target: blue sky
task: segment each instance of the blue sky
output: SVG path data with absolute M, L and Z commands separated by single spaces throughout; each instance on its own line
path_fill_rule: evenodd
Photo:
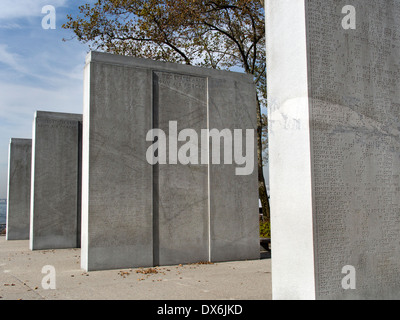
M 82 0 L 0 0 L 0 7 L 0 198 L 6 198 L 8 162 L 8 147 L 10 138 L 31 138 L 33 117 L 36 110 L 77 113 L 82 113 L 83 87 L 83 69 L 86 54 L 89 50 L 88 46 L 75 40 L 63 42 L 62 38 L 69 38 L 73 36 L 72 32 L 61 28 L 66 19 L 67 14 L 77 15 L 79 5 L 94 1 Z M 56 30 L 42 28 L 42 19 L 47 15 L 42 13 L 42 8 L 47 5 L 53 5 L 56 10 Z

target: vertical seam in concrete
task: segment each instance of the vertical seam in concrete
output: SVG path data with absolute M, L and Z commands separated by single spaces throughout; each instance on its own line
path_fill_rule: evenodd
M 153 165 L 152 175 L 153 173 L 152 182 L 152 186 L 153 224 L 153 265 L 157 267 L 160 263 L 159 246 L 159 189 L 159 163 Z M 152 87 L 152 126 L 153 129 L 159 127 L 159 104 L 159 92 L 157 82 L 157 75 L 153 70 L 151 75 Z
M 31 160 L 31 186 L 30 207 L 30 232 L 29 241 L 30 249 L 33 250 L 34 246 L 34 236 L 33 232 L 34 228 L 34 215 L 33 217 L 34 209 L 34 204 L 35 188 L 34 184 L 35 164 L 35 159 L 36 151 L 35 153 L 36 145 L 36 126 L 37 112 L 35 112 L 32 128 L 32 139 Z
M 207 180 L 207 184 L 208 204 L 207 202 L 208 208 L 208 223 L 207 221 L 208 229 L 208 255 L 210 263 L 212 261 L 211 242 L 211 203 L 210 182 L 210 168 L 211 164 L 210 157 L 210 135 L 209 137 L 210 129 L 210 123 L 209 118 L 210 120 L 209 114 L 210 110 L 209 105 L 210 107 L 209 98 L 209 79 L 207 76 L 206 81 L 206 87 L 207 93 L 206 91 L 207 111 L 207 151 L 208 167 Z

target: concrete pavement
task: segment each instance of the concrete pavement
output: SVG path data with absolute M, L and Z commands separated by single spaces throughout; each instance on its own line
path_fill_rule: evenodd
M 99 271 L 86 273 L 80 267 L 80 249 L 47 250 L 41 251 L 29 251 L 29 241 L 6 241 L 4 236 L 0 236 L 0 300 L 90 300 L 94 299 L 107 300 L 226 300 L 234 299 L 243 300 L 271 300 L 271 259 L 209 264 L 198 264 L 161 267 L 150 269 L 134 269 Z M 48 274 L 42 272 L 42 268 L 48 265 L 54 267 L 56 289 L 43 289 L 42 281 Z

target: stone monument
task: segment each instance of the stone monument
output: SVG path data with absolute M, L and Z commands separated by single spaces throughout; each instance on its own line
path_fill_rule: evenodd
M 30 250 L 45 249 L 80 248 L 81 167 L 82 115 L 50 112 L 36 111 L 33 126 L 32 162 L 30 232 Z
M 30 193 L 31 183 L 31 159 L 32 139 L 21 139 L 11 138 L 9 146 L 8 179 L 7 214 L 6 240 L 28 240 L 29 238 Z
M 400 2 L 388 0 L 367 1 L 299 0 L 266 0 L 266 14 L 269 114 L 269 134 L 272 242 L 272 279 L 274 299 L 400 299 L 400 52 Z
M 237 175 L 235 170 L 244 168 L 231 161 L 211 162 L 211 140 L 220 142 L 218 135 L 224 129 L 240 141 L 246 132 L 255 140 L 256 120 L 256 93 L 252 78 L 247 75 L 95 52 L 91 52 L 86 60 L 84 90 L 82 214 L 82 269 L 93 270 L 140 267 L 209 261 L 222 261 L 259 258 L 257 162 L 255 147 L 246 153 L 252 157 L 248 164 L 254 169 L 246 175 Z M 204 129 L 217 129 L 208 135 L 204 135 Z M 227 155 L 232 146 L 225 145 Z M 169 146 L 164 150 L 162 145 L 165 141 Z M 199 138 L 188 141 L 188 136 Z M 239 133 L 233 129 L 241 129 L 242 137 Z M 153 163 L 154 157 L 160 161 Z

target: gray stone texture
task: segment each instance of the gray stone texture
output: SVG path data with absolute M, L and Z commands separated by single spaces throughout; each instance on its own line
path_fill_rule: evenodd
M 45 249 L 59 249 L 80 247 L 80 214 L 81 192 L 81 163 L 82 115 L 50 112 L 36 111 L 33 127 L 31 206 L 30 241 L 30 250 Z
M 154 220 L 157 225 L 155 229 L 157 241 L 153 244 L 158 252 L 154 257 L 153 265 L 166 265 L 199 261 L 205 261 L 209 260 L 208 235 L 208 165 L 185 165 L 177 162 L 177 164 L 161 165 L 155 165 L 153 205 L 157 206 L 153 211 L 156 215 Z M 170 72 L 157 72 L 153 73 L 154 100 L 153 110 L 154 128 L 159 128 L 168 134 L 169 130 L 169 121 L 177 121 L 177 132 L 187 128 L 194 129 L 200 138 L 201 128 L 207 128 L 207 79 L 203 77 L 174 74 Z M 171 155 L 167 149 L 167 161 Z
M 272 270 L 273 298 L 278 299 L 400 299 L 400 190 L 399 186 L 400 168 L 400 40 L 399 36 L 400 18 L 400 2 L 380 0 L 369 2 L 358 0 L 353 1 L 313 0 L 299 1 L 285 0 L 279 1 L 267 0 L 268 95 L 270 99 L 270 179 L 272 214 Z M 345 289 L 341 284 L 347 274 L 341 272 L 345 266 L 353 266 L 355 270 L 355 289 Z M 352 5 L 355 10 L 355 29 L 343 28 L 351 17 L 347 5 Z
M 152 165 L 147 162 L 146 153 L 152 142 L 146 141 L 147 132 L 154 128 L 163 129 L 169 139 L 169 121 L 177 121 L 178 131 L 188 128 L 195 130 L 200 140 L 201 129 L 256 129 L 256 102 L 255 90 L 251 77 L 244 74 L 232 73 L 95 52 L 88 54 L 85 70 L 83 142 L 82 227 L 82 269 L 93 270 L 167 265 L 205 261 L 222 261 L 259 258 L 258 219 L 258 201 L 257 172 L 247 176 L 235 176 L 235 165 L 182 164 Z M 185 143 L 179 141 L 177 149 Z
M 30 204 L 31 172 L 31 161 L 32 139 L 20 139 L 12 138 L 9 145 L 8 186 L 7 209 L 7 216 L 6 239 L 9 240 L 29 240 Z

